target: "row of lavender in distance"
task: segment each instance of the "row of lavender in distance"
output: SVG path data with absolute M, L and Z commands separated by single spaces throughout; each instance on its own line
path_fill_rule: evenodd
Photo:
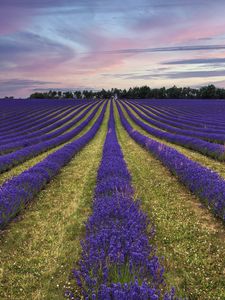
M 0 101 L 0 111 L 11 111 L 14 106 L 16 110 L 10 118 L 4 118 L 4 113 L 0 120 L 0 133 L 3 134 L 6 130 L 8 135 L 10 130 L 20 133 L 21 130 L 25 130 L 25 126 L 27 125 L 28 133 L 32 126 L 33 128 L 33 123 L 36 122 L 36 125 L 41 125 L 45 121 L 44 117 L 47 120 L 51 118 L 69 110 L 80 106 L 86 104 L 93 102 L 94 101 L 88 101 L 84 100 L 80 101 L 76 100 L 76 101 L 72 100 L 68 101 L 60 101 L 54 100 L 50 101 L 44 100 L 43 101 L 35 100 L 30 101 L 24 100 L 14 101 L 13 103 L 9 100 L 7 104 L 5 101 Z
M 59 126 L 60 126 L 60 123 L 64 125 L 64 120 L 68 118 L 72 115 L 78 111 L 82 111 L 82 108 L 84 108 L 84 106 L 76 106 L 71 109 L 66 111 L 67 112 L 59 113 L 57 115 L 52 118 L 51 117 L 47 117 L 45 121 L 41 120 L 38 124 L 29 128 L 19 128 L 21 129 L 17 132 L 9 133 L 8 134 L 4 136 L 0 136 L 0 142 L 3 143 L 16 142 L 22 138 L 30 138 L 38 136 L 40 131 L 43 134 L 53 130 Z
M 0 173 L 7 171 L 11 169 L 15 166 L 20 164 L 27 160 L 28 160 L 44 152 L 54 148 L 62 144 L 67 142 L 73 138 L 83 130 L 89 123 L 94 117 L 97 113 L 102 103 L 100 103 L 82 123 L 73 129 L 68 132 L 49 140 L 41 142 L 40 143 L 25 147 L 25 148 L 17 150 L 14 152 L 0 156 Z
M 89 106 L 89 108 L 84 107 L 76 109 L 75 111 L 66 118 L 65 117 L 62 121 L 60 117 L 59 118 L 58 122 L 54 123 L 47 128 L 46 128 L 39 130 L 33 134 L 30 134 L 29 137 L 27 135 L 13 139 L 9 142 L 7 143 L 5 140 L 4 144 L 0 145 L 0 155 L 1 155 L 26 147 L 42 142 L 46 140 L 49 140 L 60 135 L 74 126 L 83 118 L 85 117 L 96 104 L 94 103 Z M 77 114 L 81 113 L 77 118 L 73 119 Z M 50 133 L 45 134 L 46 130 L 52 132 Z M 57 130 L 57 127 L 61 127 L 59 128 Z M 66 122 L 71 121 L 68 123 Z M 61 125 L 66 124 L 63 126 Z M 1 139 L 0 142 L 1 144 Z
M 200 139 L 188 136 L 178 134 L 174 134 L 166 131 L 162 131 L 150 126 L 152 124 L 157 125 L 149 119 L 149 118 L 142 114 L 133 106 L 132 107 L 133 111 L 142 119 L 137 118 L 131 111 L 130 109 L 123 104 L 125 110 L 129 116 L 136 124 L 142 128 L 147 132 L 156 137 L 178 145 L 180 145 L 208 156 L 214 159 L 221 161 L 225 161 L 225 148 L 223 145 L 211 143 Z M 143 122 L 141 119 L 148 121 L 149 125 Z
M 40 126 L 44 126 L 42 127 L 48 126 L 48 124 L 52 124 L 54 122 L 55 118 L 59 118 L 60 116 L 64 116 L 66 115 L 76 108 L 77 107 L 72 107 L 74 108 L 68 108 L 64 110 L 60 109 L 53 112 L 51 111 L 45 111 L 45 113 L 37 118 L 31 118 L 31 120 L 30 120 L 26 118 L 23 119 L 23 122 L 18 123 L 14 121 L 10 121 L 11 125 L 15 128 L 11 128 L 9 129 L 4 126 L 6 125 L 1 125 L 0 140 L 8 139 L 23 135 L 24 134 L 33 132 L 37 128 Z
M 205 100 L 199 99 L 188 100 L 182 99 L 158 99 L 156 100 L 134 100 L 134 102 L 150 107 L 156 111 L 173 118 L 176 118 L 182 122 L 185 121 L 192 122 L 196 122 L 203 127 L 207 126 L 211 127 L 212 126 L 223 126 L 224 129 L 225 122 L 224 118 L 225 106 L 225 100 L 209 100 L 203 99 Z
M 193 122 L 191 118 L 188 119 L 190 120 L 185 122 L 178 119 L 178 118 L 174 116 L 173 119 L 171 116 L 170 118 L 166 117 L 161 114 L 158 113 L 149 106 L 143 106 L 136 103 L 135 104 L 128 101 L 128 103 L 130 103 L 143 112 L 149 117 L 154 120 L 159 122 L 160 125 L 169 125 L 172 127 L 178 128 L 178 130 L 188 130 L 192 132 L 192 131 L 196 131 L 196 133 L 204 133 L 221 134 L 225 134 L 225 127 L 221 127 L 215 126 L 217 127 L 211 126 L 213 125 L 206 124 L 203 126 L 200 125 L 202 124 L 199 120 L 198 124 L 197 121 L 194 125 Z
M 45 110 L 45 114 L 34 119 L 32 117 L 32 121 L 28 120 L 25 117 L 23 122 L 19 124 L 15 124 L 13 121 L 12 124 L 15 128 L 0 133 L 0 140 L 6 140 L 11 138 L 15 138 L 22 135 L 34 133 L 36 131 L 46 127 L 61 119 L 65 117 L 71 113 L 76 109 L 77 109 L 84 106 L 82 105 L 77 105 L 64 109 L 60 108 L 62 109 L 55 111 L 53 114 L 50 110 Z M 1 128 L 5 128 L 5 126 L 1 126 Z
M 73 103 L 68 101 L 61 102 L 63 101 L 46 101 L 46 99 L 27 100 L 23 99 L 13 99 L 15 100 L 9 99 L 1 99 L 0 104 L 0 114 L 1 120 L 0 118 L 0 123 L 3 122 L 8 119 L 14 117 L 18 117 L 23 114 L 27 114 L 36 112 L 38 109 L 42 109 L 61 108 L 67 106 L 69 106 Z M 74 106 L 75 102 L 73 102 Z
M 163 296 L 160 292 L 160 286 L 164 284 L 163 275 L 163 270 L 156 255 L 153 247 L 150 243 L 150 239 L 154 235 L 153 230 L 145 213 L 141 212 L 140 202 L 133 199 L 133 189 L 131 185 L 131 178 L 124 160 L 123 155 L 116 136 L 113 108 L 111 101 L 110 112 L 110 116 L 108 124 L 108 130 L 104 145 L 101 163 L 98 171 L 93 206 L 93 212 L 86 224 L 86 234 L 85 238 L 82 242 L 82 252 L 80 261 L 77 264 L 77 268 L 72 271 L 71 281 L 75 280 L 75 288 L 68 289 L 65 294 L 69 299 L 93 299 L 104 300 L 108 299 L 121 300 L 141 300 L 174 299 L 174 291 Z
M 31 110 L 28 105 L 27 110 L 22 110 L 22 108 L 17 107 L 17 111 L 13 112 L 10 116 L 5 114 L 2 116 L 0 120 L 1 130 L 2 132 L 2 129 L 10 129 L 10 127 L 15 127 L 14 123 L 15 124 L 17 125 L 26 120 L 30 121 L 31 120 L 35 118 L 45 117 L 44 116 L 49 113 L 57 113 L 57 111 L 68 109 L 68 107 L 37 107 L 35 111 Z M 1 102 L 0 105 L 1 111 L 3 108 L 3 106 Z M 3 124 L 4 128 L 1 128 Z M 12 107 L 11 110 L 12 112 Z
M 141 134 L 132 127 L 126 119 L 119 104 L 117 102 L 117 106 L 122 124 L 130 136 L 139 144 L 145 148 L 151 153 L 167 167 L 173 175 L 174 174 L 178 178 L 180 182 L 184 184 L 189 190 L 200 198 L 203 204 L 209 208 L 213 213 L 224 221 L 225 221 L 225 180 L 219 175 L 215 172 L 208 168 L 204 167 L 198 163 L 193 161 L 189 159 L 184 155 L 180 153 L 176 150 L 161 143 L 160 143 Z
M 196 129 L 188 130 L 183 129 L 179 128 L 179 122 L 177 122 L 177 127 L 172 126 L 153 119 L 151 115 L 150 114 L 150 118 L 145 115 L 139 111 L 138 112 L 138 113 L 140 116 L 151 124 L 159 128 L 167 131 L 173 133 L 182 135 L 186 135 L 191 137 L 195 137 L 201 139 L 206 140 L 210 142 L 217 143 L 224 143 L 225 141 L 225 133 L 211 133 L 206 130 L 198 131 Z M 145 114 L 149 115 L 149 114 L 145 112 Z
M 48 156 L 43 160 L 19 175 L 14 177 L 2 185 L 0 189 L 0 228 L 3 229 L 29 202 L 33 200 L 36 195 L 46 186 L 48 182 L 60 172 L 61 168 L 67 164 L 74 156 L 78 152 L 94 137 L 103 121 L 107 103 L 105 103 L 101 112 L 95 123 L 92 126 L 85 134 L 76 140 L 64 146 Z
M 225 125 L 223 121 L 219 121 L 215 114 L 211 119 L 207 121 L 207 115 L 210 116 L 210 112 L 207 114 L 203 112 L 199 111 L 198 116 L 194 117 L 194 112 L 196 109 L 195 105 L 195 101 L 191 101 L 185 105 L 189 107 L 189 109 L 193 108 L 193 115 L 190 114 L 186 117 L 183 116 L 183 111 L 181 110 L 186 107 L 178 103 L 177 112 L 172 111 L 168 115 L 168 111 L 163 107 L 158 104 L 157 106 L 153 104 L 151 100 L 147 102 L 149 104 L 131 100 L 130 103 L 134 104 L 152 119 L 158 121 L 167 125 L 171 125 L 171 128 L 175 127 L 175 128 L 192 131 L 198 133 L 205 133 L 216 134 L 221 133 L 219 134 L 224 134 L 225 129 Z M 168 106 L 176 100 L 168 100 Z M 207 107 L 212 108 L 208 103 L 203 104 Z M 221 106 L 221 110 L 223 110 L 223 106 Z M 212 140 L 213 142 L 213 135 Z
M 143 105 L 136 103 L 138 102 L 132 102 L 135 104 L 146 110 L 150 113 L 155 116 L 160 117 L 161 120 L 168 124 L 173 125 L 176 127 L 174 121 L 178 123 L 179 124 L 179 128 L 188 129 L 187 126 L 189 127 L 190 126 L 194 129 L 206 129 L 206 128 L 216 132 L 218 130 L 225 130 L 225 124 L 222 124 L 222 122 L 218 123 L 215 122 L 216 120 L 214 122 L 210 121 L 203 120 L 199 120 L 200 116 L 196 119 L 192 116 L 186 117 L 185 118 L 180 115 L 170 113 L 170 114 L 166 113 L 163 109 L 158 108 L 156 109 L 154 108 L 150 105 Z
M 15 132 L 20 132 L 20 130 L 26 130 L 24 129 L 30 130 L 32 127 L 48 120 L 52 117 L 56 116 L 71 109 L 71 107 L 64 106 L 59 108 L 55 107 L 49 108 L 48 107 L 44 108 L 40 111 L 39 112 L 37 108 L 37 111 L 31 114 L 26 113 L 22 115 L 19 119 L 8 120 L 8 121 L 1 124 L 0 130 L 0 134 L 1 136 L 14 133 Z
M 169 109 L 164 107 L 156 106 L 152 106 L 149 102 L 148 106 L 147 104 L 142 104 L 142 106 L 146 108 L 155 114 L 172 120 L 179 120 L 181 123 L 193 125 L 193 126 L 205 128 L 206 127 L 212 128 L 216 127 L 215 128 L 219 127 L 224 128 L 225 123 L 223 121 L 211 116 L 199 111 L 197 114 L 192 111 L 193 112 L 188 112 L 188 113 L 184 111 L 185 107 L 179 107 L 179 103 L 177 107 L 178 108 Z M 191 108 L 195 106 L 195 102 L 194 101 L 189 103 L 189 104 Z M 174 100 L 169 100 L 170 103 Z M 207 106 L 207 103 L 204 104 Z M 136 104 L 138 104 L 137 101 Z

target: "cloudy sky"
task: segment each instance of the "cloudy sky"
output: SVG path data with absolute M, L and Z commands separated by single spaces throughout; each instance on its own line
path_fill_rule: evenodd
M 19 97 L 27 96 L 34 91 L 42 91 L 55 88 L 66 89 L 90 88 L 94 89 L 118 87 L 125 88 L 132 86 L 148 85 L 152 87 L 171 86 L 171 85 L 196 87 L 213 83 L 218 86 L 225 87 L 225 0 L 113 0 L 0 0 L 0 7 L 1 14 L 0 23 L 0 97 L 13 95 Z

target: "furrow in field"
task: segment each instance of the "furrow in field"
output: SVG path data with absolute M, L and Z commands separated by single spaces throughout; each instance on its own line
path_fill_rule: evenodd
M 225 161 L 225 146 L 207 142 L 200 139 L 179 134 L 171 133 L 160 129 L 156 127 L 158 125 L 153 122 L 147 117 L 143 114 L 139 112 L 139 110 L 132 106 L 122 103 L 123 106 L 130 118 L 139 126 L 147 132 L 156 137 L 174 144 L 180 145 L 182 146 L 198 152 L 204 155 L 206 155 L 214 159 L 221 161 Z

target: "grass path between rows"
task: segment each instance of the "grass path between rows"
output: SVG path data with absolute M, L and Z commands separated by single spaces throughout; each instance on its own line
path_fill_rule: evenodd
M 143 134 L 153 139 L 170 147 L 175 149 L 186 156 L 192 160 L 197 162 L 204 166 L 209 168 L 213 170 L 219 174 L 224 178 L 225 178 L 225 162 L 221 162 L 213 159 L 195 151 L 173 143 L 169 142 L 165 141 L 167 140 L 160 139 L 148 133 L 139 126 L 134 123 L 129 117 L 123 108 L 122 108 L 127 118 L 134 128 L 136 129 Z M 149 123 L 144 120 L 134 112 L 131 107 L 131 112 L 139 119 L 144 123 L 148 125 L 161 131 L 167 132 L 155 126 L 153 126 Z M 144 114 L 142 111 L 141 112 Z
M 146 150 L 140 146 L 130 138 L 123 128 L 119 120 L 117 109 L 115 109 L 116 115 L 116 127 L 118 136 L 128 168 L 132 176 L 132 180 L 135 191 L 135 197 L 142 200 L 142 208 L 149 216 L 156 229 L 155 244 L 157 247 L 157 255 L 164 258 L 161 263 L 165 266 L 165 275 L 168 286 L 175 286 L 178 295 L 193 300 L 208 300 L 225 299 L 225 234 L 223 225 L 206 209 L 202 207 L 198 199 L 194 196 L 183 186 L 178 181 L 167 169 Z
M 68 285 L 67 280 L 72 268 L 74 262 L 78 260 L 80 252 L 80 239 L 84 232 L 84 223 L 91 211 L 92 199 L 94 189 L 96 181 L 97 170 L 102 156 L 102 149 L 106 133 L 107 124 L 109 109 L 108 105 L 103 124 L 94 139 L 79 153 L 75 157 L 61 172 L 39 195 L 32 204 L 16 222 L 11 223 L 7 230 L 0 234 L 0 299 L 27 300 L 27 299 L 38 300 L 42 300 L 65 299 L 63 293 L 65 284 Z

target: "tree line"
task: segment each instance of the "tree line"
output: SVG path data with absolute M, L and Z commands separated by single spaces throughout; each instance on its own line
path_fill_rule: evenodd
M 175 86 L 168 88 L 163 87 L 161 88 L 151 88 L 148 86 L 135 87 L 127 89 L 122 89 L 114 88 L 107 90 L 103 89 L 99 91 L 86 90 L 80 91 L 53 91 L 52 90 L 43 93 L 39 92 L 34 93 L 30 95 L 30 98 L 49 99 L 107 99 L 113 98 L 128 99 L 192 99 L 225 99 L 225 89 L 221 88 L 217 88 L 213 85 L 208 85 L 200 88 L 180 87 Z

